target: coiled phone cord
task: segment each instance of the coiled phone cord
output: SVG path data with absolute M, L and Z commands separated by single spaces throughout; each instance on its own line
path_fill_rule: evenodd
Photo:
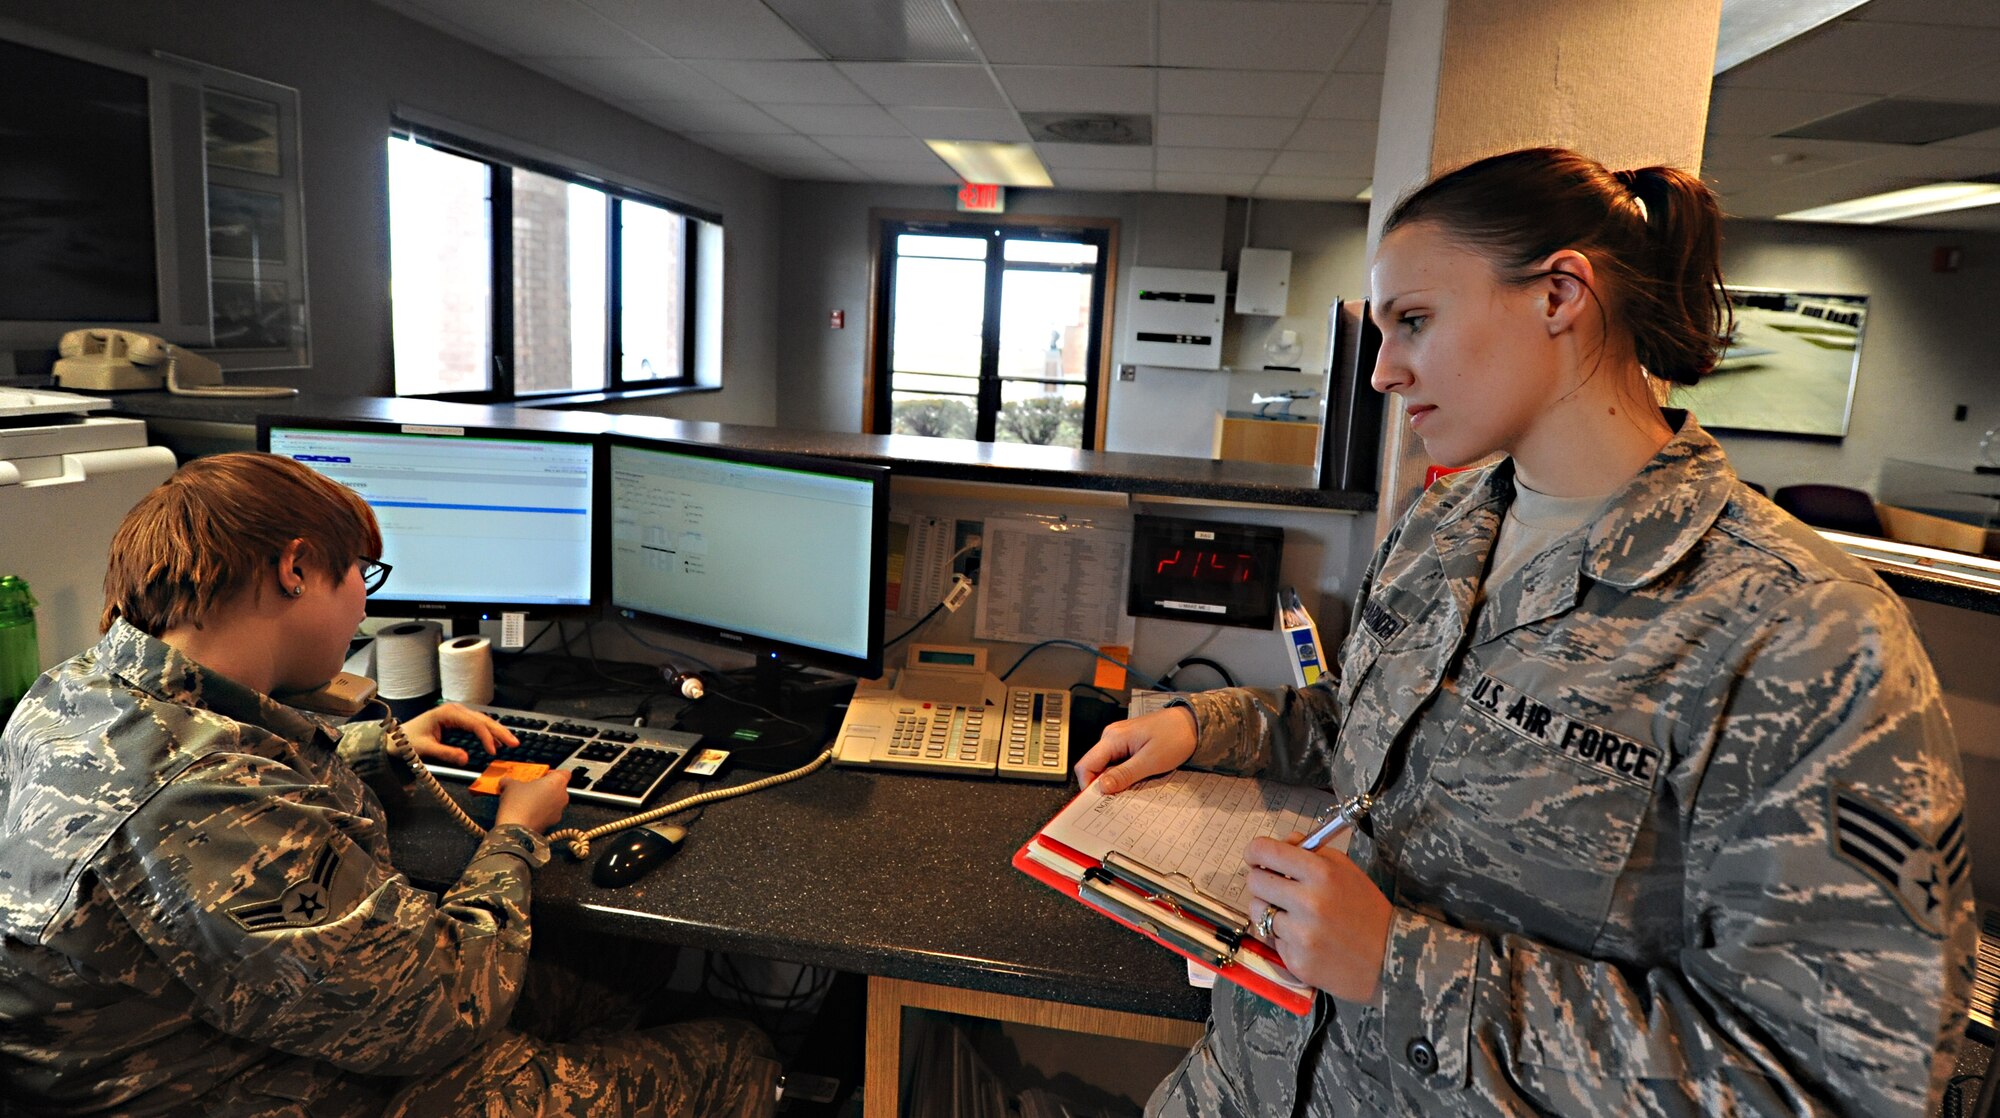
M 807 776 L 824 766 L 832 757 L 830 747 L 802 767 L 737 786 L 709 790 L 626 818 L 585 830 L 567 827 L 546 835 L 551 844 L 565 843 L 570 857 L 580 861 L 589 855 L 591 841 L 629 828 L 646 824 L 693 807 L 753 793 Z M 391 754 L 403 760 L 414 770 L 418 781 L 447 811 L 455 822 L 475 838 L 483 840 L 487 833 L 455 800 L 423 763 L 398 721 L 379 698 L 370 700 L 384 710 L 382 722 Z

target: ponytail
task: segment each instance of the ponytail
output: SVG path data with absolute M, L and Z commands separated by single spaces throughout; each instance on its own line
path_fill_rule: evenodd
M 1721 211 L 1712 192 L 1696 177 L 1670 167 L 1657 166 L 1614 173 L 1577 152 L 1540 147 L 1493 156 L 1439 176 L 1400 202 L 1388 217 L 1383 233 L 1416 221 L 1433 221 L 1455 238 L 1487 254 L 1515 282 L 1529 282 L 1533 264 L 1564 248 L 1577 250 L 1590 259 L 1604 289 L 1595 294 L 1631 338 L 1638 361 L 1652 377 L 1691 386 L 1715 367 L 1734 328 L 1720 270 Z

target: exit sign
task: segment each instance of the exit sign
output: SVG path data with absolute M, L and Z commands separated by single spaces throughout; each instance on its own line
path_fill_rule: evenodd
M 985 213 L 1004 213 L 1004 188 L 995 184 L 962 183 L 957 192 L 957 207 L 958 211 Z

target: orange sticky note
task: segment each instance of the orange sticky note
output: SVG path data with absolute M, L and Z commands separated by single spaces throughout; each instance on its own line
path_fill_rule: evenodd
M 538 779 L 547 773 L 549 768 L 546 764 L 499 760 L 490 763 L 473 782 L 469 790 L 479 794 L 498 794 L 502 779 L 529 781 Z
M 1096 687 L 1107 690 L 1120 690 L 1126 687 L 1126 670 L 1102 658 L 1096 660 L 1096 667 L 1093 683 Z M 1111 657 L 1122 663 L 1129 663 L 1131 658 L 1129 646 L 1100 646 L 1099 651 L 1105 656 Z

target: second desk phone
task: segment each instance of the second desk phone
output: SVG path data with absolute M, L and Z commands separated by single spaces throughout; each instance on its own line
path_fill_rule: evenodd
M 985 649 L 920 644 L 910 647 L 906 666 L 894 674 L 891 687 L 862 685 L 854 695 L 834 744 L 834 763 L 949 774 L 999 776 L 1052 781 L 1067 780 L 1070 707 L 1068 691 L 1008 686 L 986 670 Z

